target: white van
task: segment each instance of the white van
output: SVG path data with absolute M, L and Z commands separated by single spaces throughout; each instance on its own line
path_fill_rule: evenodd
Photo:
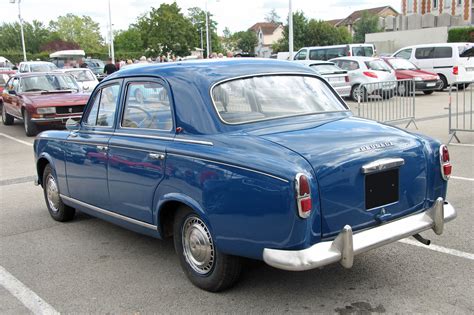
M 474 43 L 441 43 L 439 44 L 425 44 L 406 47 L 399 50 L 391 56 L 395 57 L 407 59 L 423 70 L 437 73 L 443 82 L 443 85 L 440 90 L 447 88 L 451 84 L 459 82 L 470 82 L 474 81 L 474 57 Z
M 299 50 L 294 56 L 294 60 L 319 60 L 326 61 L 334 58 L 351 56 L 372 57 L 376 54 L 375 46 L 372 44 L 347 44 L 345 45 L 322 46 L 308 47 L 304 47 Z

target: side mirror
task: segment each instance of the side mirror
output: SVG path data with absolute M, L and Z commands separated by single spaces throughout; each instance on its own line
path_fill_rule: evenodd
M 11 95 L 17 95 L 16 91 L 14 90 L 10 90 L 7 92 Z
M 78 130 L 79 128 L 79 122 L 73 119 L 74 118 L 69 118 L 66 122 L 66 129 L 71 131 Z

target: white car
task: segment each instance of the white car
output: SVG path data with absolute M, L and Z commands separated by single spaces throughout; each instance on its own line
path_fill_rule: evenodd
M 50 62 L 40 61 L 29 61 L 25 62 L 21 62 L 19 65 L 18 72 L 22 73 L 31 72 L 49 72 L 53 71 L 57 69 L 56 65 Z
M 333 58 L 348 56 L 354 56 L 373 57 L 376 52 L 374 44 L 347 44 L 345 45 L 319 46 L 308 47 L 304 47 L 299 50 L 295 55 L 293 59 L 296 60 L 321 60 L 326 61 Z
M 428 44 L 411 46 L 403 48 L 393 54 L 394 57 L 403 58 L 410 61 L 422 70 L 433 72 L 438 74 L 443 83 L 439 90 L 446 89 L 449 85 L 459 82 L 470 82 L 474 81 L 474 57 L 474 43 L 442 43 L 438 44 Z
M 382 59 L 369 57 L 342 57 L 329 60 L 335 64 L 340 68 L 348 72 L 349 81 L 351 85 L 351 98 L 355 101 L 357 101 L 359 97 L 359 92 L 362 91 L 362 99 L 366 99 L 370 95 L 379 95 L 388 98 L 393 97 L 397 88 L 397 79 L 394 70 L 389 67 Z M 378 84 L 368 84 L 370 83 L 380 83 Z M 362 89 L 360 88 L 362 84 Z
M 91 69 L 85 68 L 67 68 L 63 69 L 59 69 L 58 71 L 72 75 L 76 80 L 82 91 L 86 93 L 92 93 L 95 87 L 99 82 L 97 78 L 94 74 Z
M 341 97 L 349 97 L 351 92 L 351 86 L 347 72 L 347 71 L 337 67 L 334 63 L 326 61 L 321 61 L 304 60 L 300 61 L 295 61 L 295 62 L 303 64 L 309 67 L 328 81 L 329 83 L 336 91 Z

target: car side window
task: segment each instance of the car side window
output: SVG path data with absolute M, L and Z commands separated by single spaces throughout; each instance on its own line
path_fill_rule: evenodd
M 436 47 L 434 50 L 434 58 L 452 58 L 453 52 L 452 47 Z
M 85 121 L 86 125 L 90 126 L 107 127 L 112 127 L 114 123 L 116 108 L 120 90 L 120 84 L 114 84 L 105 87 L 96 93 L 92 107 Z
M 430 59 L 434 58 L 434 47 L 428 47 L 424 48 L 417 48 L 415 52 L 415 58 L 418 59 Z
M 305 49 L 303 50 L 302 50 L 296 55 L 295 60 L 305 60 L 307 55 L 307 50 Z
M 122 121 L 122 127 L 129 128 L 151 129 L 167 131 L 171 130 L 173 125 L 171 108 L 168 93 L 166 89 L 162 84 L 155 82 L 133 82 L 128 84 L 125 104 Z
M 403 50 L 399 52 L 395 55 L 395 57 L 399 58 L 408 59 L 406 60 L 410 59 L 412 53 L 412 49 L 406 49 L 404 50 Z
M 12 86 L 11 90 L 15 90 L 17 92 L 21 91 L 20 90 L 20 80 L 18 78 L 14 78 L 12 81 Z
M 315 49 L 310 51 L 309 59 L 312 60 L 325 60 L 329 59 L 326 57 L 326 50 L 324 49 Z

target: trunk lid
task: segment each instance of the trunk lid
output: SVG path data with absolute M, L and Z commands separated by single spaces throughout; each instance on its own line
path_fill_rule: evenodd
M 396 128 L 371 121 L 351 117 L 346 119 L 335 120 L 316 126 L 302 128 L 297 126 L 293 130 L 258 132 L 258 136 L 288 148 L 300 154 L 311 164 L 318 182 L 319 192 L 319 198 L 313 197 L 314 201 L 319 199 L 321 212 L 321 222 L 313 222 L 314 229 L 320 225 L 323 238 L 333 237 L 338 234 L 346 224 L 350 225 L 355 231 L 420 210 L 424 205 L 427 189 L 426 180 L 427 176 L 426 161 L 422 144 L 416 137 Z M 368 174 L 362 173 L 362 166 L 378 160 L 394 158 L 404 160 L 404 165 L 396 168 L 395 175 L 398 179 L 398 192 L 397 201 L 367 209 L 366 190 L 366 185 L 373 187 L 373 180 L 368 181 Z M 382 178 L 382 186 L 386 186 L 386 178 Z

